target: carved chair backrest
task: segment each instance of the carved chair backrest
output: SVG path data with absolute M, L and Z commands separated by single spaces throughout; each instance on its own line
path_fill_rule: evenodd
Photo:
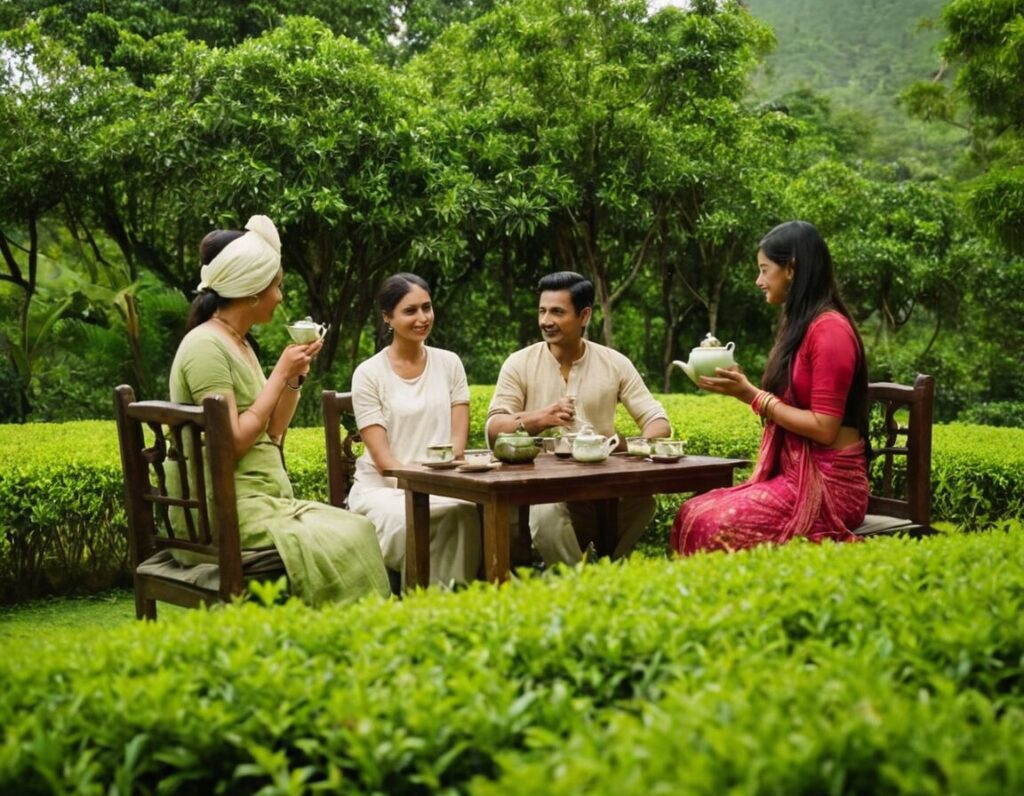
M 223 396 L 207 396 L 201 407 L 161 401 L 135 402 L 132 388 L 123 384 L 115 390 L 116 416 L 125 486 L 132 570 L 161 549 L 177 549 L 214 557 L 220 564 L 220 593 L 226 600 L 244 590 L 234 476 L 234 458 L 229 410 Z M 146 444 L 147 429 L 153 444 Z
M 355 471 L 356 456 L 353 445 L 361 441 L 358 431 L 354 427 L 354 411 L 351 392 L 338 392 L 325 389 L 322 393 L 322 404 L 326 444 L 328 487 L 330 504 L 340 507 L 347 507 L 347 499 Z M 345 425 L 344 418 L 351 418 L 349 426 Z
M 873 462 L 881 460 L 881 488 L 877 493 L 874 488 L 869 499 L 868 514 L 879 514 L 907 519 L 921 526 L 928 526 L 930 522 L 932 428 L 934 393 L 934 377 L 920 373 L 912 386 L 883 382 L 868 383 L 868 399 L 873 411 L 870 418 Z M 898 485 L 905 478 L 905 498 L 897 497 Z M 905 469 L 896 466 L 897 459 L 905 459 Z M 900 422 L 905 411 L 907 423 Z

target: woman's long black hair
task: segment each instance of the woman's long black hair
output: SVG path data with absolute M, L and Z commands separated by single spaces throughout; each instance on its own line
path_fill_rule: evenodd
M 835 279 L 830 251 L 816 228 L 806 221 L 790 221 L 776 226 L 760 241 L 759 248 L 769 260 L 781 267 L 794 266 L 794 273 L 782 311 L 782 319 L 762 380 L 762 388 L 778 395 L 784 395 L 790 384 L 793 359 L 812 321 L 823 312 L 833 309 L 848 319 L 856 337 L 859 351 L 854 377 L 844 415 L 854 421 L 863 439 L 868 440 L 867 402 L 867 366 L 864 345 L 850 314 L 840 297 Z
M 213 317 L 216 311 L 227 305 L 232 299 L 223 297 L 213 290 L 204 288 L 192 302 L 183 334 L 187 334 L 193 329 Z M 200 244 L 200 265 L 207 265 L 230 243 L 244 235 L 245 231 L 229 230 L 215 230 L 205 235 Z M 250 332 L 245 337 L 258 357 L 261 350 Z

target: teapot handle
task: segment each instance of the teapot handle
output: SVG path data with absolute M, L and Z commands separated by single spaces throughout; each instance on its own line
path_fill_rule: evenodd
M 617 433 L 609 437 L 605 444 L 609 452 L 613 451 L 617 447 L 619 443 L 619 438 Z
M 726 349 L 730 352 L 734 350 L 735 346 L 734 342 L 729 341 L 725 346 Z

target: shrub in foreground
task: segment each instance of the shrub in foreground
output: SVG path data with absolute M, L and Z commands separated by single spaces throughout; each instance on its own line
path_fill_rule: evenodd
M 556 577 L 528 578 L 499 589 L 480 585 L 455 594 L 428 591 L 399 602 L 366 601 L 355 606 L 314 611 L 294 602 L 268 609 L 251 604 L 128 627 L 107 636 L 70 632 L 2 655 L 0 791 L 351 793 L 764 793 L 1008 793 L 1024 787 L 1024 532 L 1019 526 L 1007 532 L 820 546 L 801 543 L 728 556 L 594 565 Z

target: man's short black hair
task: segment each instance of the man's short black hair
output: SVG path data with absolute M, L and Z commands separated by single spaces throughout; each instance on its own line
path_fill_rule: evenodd
M 583 276 L 575 272 L 567 271 L 561 271 L 549 274 L 541 278 L 538 284 L 538 292 L 552 291 L 568 291 L 577 315 L 581 314 L 584 309 L 593 306 L 595 292 L 593 284 Z

